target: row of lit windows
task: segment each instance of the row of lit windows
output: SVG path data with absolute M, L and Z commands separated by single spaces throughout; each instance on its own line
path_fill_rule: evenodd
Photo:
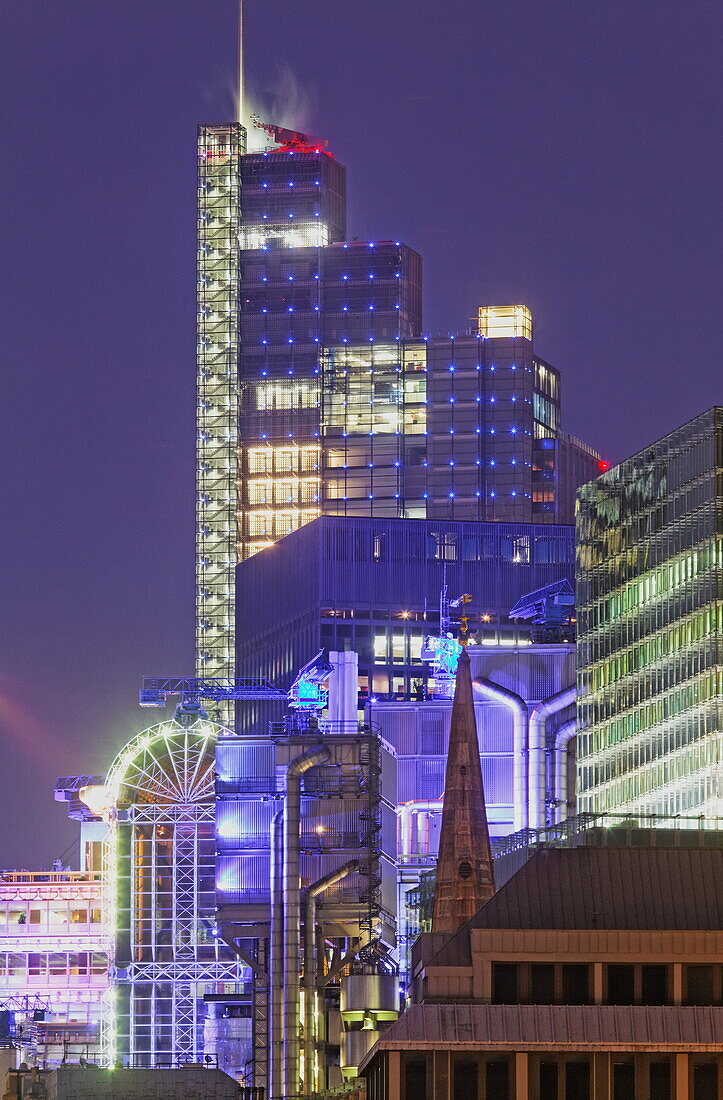
M 707 745 L 691 747 L 688 752 L 673 759 L 660 762 L 640 769 L 632 775 L 626 775 L 612 780 L 604 785 L 585 782 L 585 775 L 581 776 L 581 787 L 592 794 L 598 811 L 623 807 L 641 799 L 647 800 L 648 793 L 672 784 L 679 783 L 697 787 L 698 805 L 717 795 L 716 775 L 719 768 L 721 743 L 718 738 L 710 752 L 705 752 Z M 702 760 L 703 754 L 714 759 Z
M 598 724 L 636 706 L 663 694 L 674 686 L 691 680 L 718 663 L 718 647 L 713 639 L 706 639 L 696 645 L 672 654 L 657 665 L 628 676 L 614 685 L 586 698 L 585 706 L 593 723 Z
M 303 525 L 318 517 L 320 513 L 318 508 L 289 511 L 251 511 L 246 514 L 246 522 L 248 535 L 252 538 L 259 538 L 263 537 L 275 539 L 281 538 L 293 532 Z
M 555 401 L 557 401 L 559 396 L 559 377 L 558 372 L 540 360 L 534 359 L 533 363 L 535 378 L 535 388 L 541 391 Z
M 694 738 L 700 729 L 696 723 L 692 730 L 678 729 L 674 737 L 669 740 L 661 733 L 654 737 L 640 738 L 613 753 L 607 751 L 603 757 L 586 758 L 585 786 L 597 787 L 612 780 L 661 764 L 668 770 L 668 781 L 672 782 L 688 774 L 688 770 L 691 760 L 695 760 L 695 770 L 716 763 L 718 737 L 714 736 L 701 740 Z M 682 739 L 686 742 L 683 747 L 671 743 Z
M 286 224 L 255 226 L 242 229 L 240 236 L 240 248 L 245 251 L 268 249 L 270 239 L 281 242 L 281 247 L 290 248 L 313 247 L 325 247 L 329 242 L 329 233 L 328 226 L 322 221 L 311 223 L 297 223 L 292 227 Z
M 319 446 L 314 444 L 306 446 L 280 447 L 270 447 L 248 448 L 245 453 L 248 471 L 252 474 L 264 474 L 291 475 L 309 473 L 319 470 L 321 450 Z M 244 451 L 240 456 L 243 469 Z
M 85 924 L 100 924 L 102 919 L 100 908 L 76 907 L 56 904 L 50 907 L 46 906 L 42 908 L 17 904 L 9 903 L 7 906 L 0 904 L 0 927 L 6 924 L 8 932 L 14 931 L 15 926 L 44 926 L 49 925 L 54 928 L 61 926 Z
M 0 977 L 24 976 L 35 977 L 73 975 L 106 974 L 108 969 L 107 956 L 102 952 L 53 952 L 31 953 L 5 952 L 0 951 Z
M 254 387 L 255 408 L 259 410 L 280 410 L 317 407 L 319 400 L 319 385 L 311 382 L 264 383 Z
M 298 478 L 292 481 L 264 479 L 248 482 L 246 487 L 248 504 L 253 505 L 265 504 L 284 505 L 311 505 L 318 502 L 320 494 L 320 482 L 318 478 L 310 478 L 302 479 Z
M 623 649 L 639 643 L 644 638 L 669 628 L 678 621 L 711 604 L 718 598 L 716 571 L 711 571 L 694 583 L 678 589 L 672 598 L 662 600 L 644 609 L 639 616 L 627 615 L 594 634 L 582 633 L 579 651 L 579 667 L 587 667 L 599 661 L 610 659 L 612 655 Z M 581 622 L 584 622 L 583 614 L 579 612 Z
M 604 599 L 596 606 L 581 611 L 581 617 L 590 622 L 591 629 L 609 622 L 626 613 L 639 610 L 643 604 L 667 595 L 674 589 L 711 569 L 723 568 L 723 539 L 717 539 L 661 565 L 641 576 L 633 579 L 622 586 L 619 591 Z
M 625 740 L 625 745 L 634 745 L 640 741 L 654 745 L 656 755 L 660 757 L 704 738 L 715 731 L 717 725 L 715 708 L 699 708 L 659 727 L 638 731 L 639 737 L 633 735 Z M 604 753 L 614 753 L 617 742 L 610 742 L 607 738 L 607 728 L 597 727 L 591 722 L 583 690 L 580 717 L 581 730 L 578 737 L 578 754 L 581 759 L 599 756 Z
M 706 608 L 669 628 L 586 670 L 592 692 L 596 692 L 633 673 L 639 672 L 649 666 L 678 654 L 687 647 L 698 641 L 723 630 L 723 605 Z
M 723 694 L 723 666 L 710 670 L 699 677 L 675 688 L 655 699 L 631 710 L 627 713 L 600 726 L 599 731 L 606 745 L 614 744 L 663 722 L 670 720 L 690 709 L 700 705 Z

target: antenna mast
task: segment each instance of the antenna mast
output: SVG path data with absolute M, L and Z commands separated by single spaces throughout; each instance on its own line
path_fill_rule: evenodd
M 239 124 L 243 125 L 244 121 L 244 83 L 243 60 L 243 0 L 238 0 L 238 61 L 237 84 L 237 120 Z

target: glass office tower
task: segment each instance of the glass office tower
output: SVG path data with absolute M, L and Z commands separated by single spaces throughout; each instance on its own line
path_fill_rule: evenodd
M 579 694 L 578 791 L 581 811 L 715 816 L 723 813 L 723 636 L 723 407 L 708 411 L 579 489 L 577 589 Z
M 541 523 L 574 523 L 575 489 L 601 472 L 600 454 L 560 430 L 560 373 L 533 352 L 531 312 L 525 306 L 482 307 L 476 333 L 410 340 L 328 346 L 322 359 L 321 511 L 341 515 Z
M 346 241 L 346 186 L 344 166 L 322 148 L 297 142 L 294 146 L 248 154 L 242 158 L 241 285 L 239 360 L 239 548 L 242 561 L 316 517 L 321 511 L 321 350 L 328 343 L 392 341 L 417 333 L 421 325 L 421 257 L 399 242 Z

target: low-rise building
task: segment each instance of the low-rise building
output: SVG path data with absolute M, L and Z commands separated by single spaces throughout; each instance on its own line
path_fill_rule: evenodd
M 29 1057 L 41 1064 L 58 1064 L 64 1057 L 93 1056 L 99 1051 L 101 999 L 108 986 L 107 935 L 104 922 L 103 886 L 101 873 L 63 870 L 35 871 L 20 870 L 0 872 L 0 1006 L 5 1012 L 5 1029 L 19 1051 L 19 1058 Z
M 361 1066 L 371 1100 L 542 1100 L 720 1100 L 723 1074 L 723 850 L 712 848 L 600 848 L 539 850 L 459 931 L 422 934 L 413 951 L 414 1004 L 382 1036 Z
M 5 1096 L 14 1100 L 22 1096 L 32 1100 L 263 1100 L 256 1090 L 240 1088 L 236 1080 L 217 1068 L 192 1065 L 174 1069 L 101 1069 L 91 1064 L 62 1065 L 53 1071 L 29 1070 L 15 1070 L 8 1074 Z

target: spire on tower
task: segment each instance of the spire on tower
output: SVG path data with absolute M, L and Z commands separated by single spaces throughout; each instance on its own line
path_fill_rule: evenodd
M 467 650 L 463 649 L 459 659 L 452 710 L 433 912 L 432 932 L 455 932 L 489 900 L 495 892 L 493 866 L 485 803 L 474 707 L 470 662 Z
M 244 94 L 244 62 L 243 39 L 243 27 L 244 21 L 243 14 L 243 0 L 238 0 L 238 49 L 237 88 L 237 122 L 244 126 L 244 113 L 245 109 Z

